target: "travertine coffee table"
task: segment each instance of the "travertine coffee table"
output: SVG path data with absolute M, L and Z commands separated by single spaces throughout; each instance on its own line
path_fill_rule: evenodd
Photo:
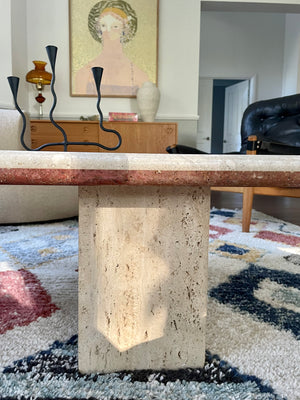
M 205 348 L 205 333 L 210 195 L 210 186 L 277 186 L 300 187 L 300 156 L 254 156 L 222 155 L 177 155 L 34 152 L 0 151 L 0 183 L 12 185 L 79 185 L 79 368 L 81 372 L 107 372 L 120 370 L 200 367 L 204 364 Z

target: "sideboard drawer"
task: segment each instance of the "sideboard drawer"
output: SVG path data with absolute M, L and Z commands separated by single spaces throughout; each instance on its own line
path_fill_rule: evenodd
M 121 135 L 122 139 L 122 144 L 120 148 L 114 151 L 121 153 L 166 153 L 166 147 L 177 143 L 177 123 L 157 122 L 128 122 L 115 121 L 111 122 L 104 122 L 104 127 L 118 131 Z M 101 129 L 98 121 L 87 121 L 73 120 L 67 121 L 56 121 L 65 131 L 70 142 L 96 142 L 104 145 L 108 147 L 115 147 L 118 143 L 118 137 L 111 132 L 106 132 Z M 53 142 L 63 142 L 63 137 L 59 130 L 48 120 L 31 120 L 31 140 L 32 148 L 36 148 L 46 143 Z M 69 145 L 67 151 L 96 152 L 104 152 L 109 151 L 96 146 L 74 145 Z M 45 151 L 63 151 L 63 145 L 45 147 Z
M 61 121 L 57 123 L 63 128 L 67 135 L 69 141 L 76 142 L 98 142 L 98 125 L 85 122 L 78 123 L 73 121 Z M 31 138 L 32 148 L 38 147 L 46 143 L 53 142 L 63 142 L 63 134 L 49 121 L 42 121 L 31 121 Z M 93 146 L 70 145 L 68 147 L 68 151 L 87 152 L 97 152 L 99 147 Z M 51 151 L 63 151 L 63 145 L 47 147 L 42 150 Z

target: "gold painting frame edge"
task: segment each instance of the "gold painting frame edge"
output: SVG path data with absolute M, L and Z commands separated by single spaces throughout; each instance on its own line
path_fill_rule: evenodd
M 72 42 L 72 27 L 71 20 L 72 0 L 68 0 L 68 20 L 69 28 L 68 26 L 69 40 L 69 93 L 70 97 L 85 98 L 94 98 L 98 95 L 90 94 L 74 94 L 72 90 L 72 76 L 73 72 L 72 59 L 72 53 L 73 49 Z M 160 3 L 159 0 L 155 0 L 156 14 L 156 56 L 155 54 L 156 62 L 156 66 L 155 76 L 156 86 L 158 86 L 159 74 L 158 76 L 159 62 L 159 7 Z M 112 98 L 136 98 L 136 95 L 101 95 L 101 97 Z M 148 1 L 144 0 L 142 1 Z

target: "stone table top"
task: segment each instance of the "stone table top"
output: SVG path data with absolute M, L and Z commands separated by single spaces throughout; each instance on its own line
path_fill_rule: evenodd
M 0 155 L 0 184 L 17 185 L 158 185 L 223 186 L 267 186 L 300 187 L 300 156 L 248 155 L 228 155 L 142 154 L 70 152 L 34 152 L 1 150 Z

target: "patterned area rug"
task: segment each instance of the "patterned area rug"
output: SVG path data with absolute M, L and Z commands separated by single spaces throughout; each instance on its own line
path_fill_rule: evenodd
M 209 293 L 207 324 L 206 361 L 204 368 L 169 371 L 142 371 L 84 375 L 79 373 L 77 366 L 77 250 L 78 228 L 76 219 L 53 223 L 12 226 L 0 226 L 0 399 L 78 399 L 135 400 L 139 399 L 188 400 L 267 400 L 300 400 L 300 348 L 299 344 L 300 316 L 300 227 L 286 223 L 254 211 L 250 233 L 241 233 L 241 211 L 215 210 L 211 212 L 209 274 Z

